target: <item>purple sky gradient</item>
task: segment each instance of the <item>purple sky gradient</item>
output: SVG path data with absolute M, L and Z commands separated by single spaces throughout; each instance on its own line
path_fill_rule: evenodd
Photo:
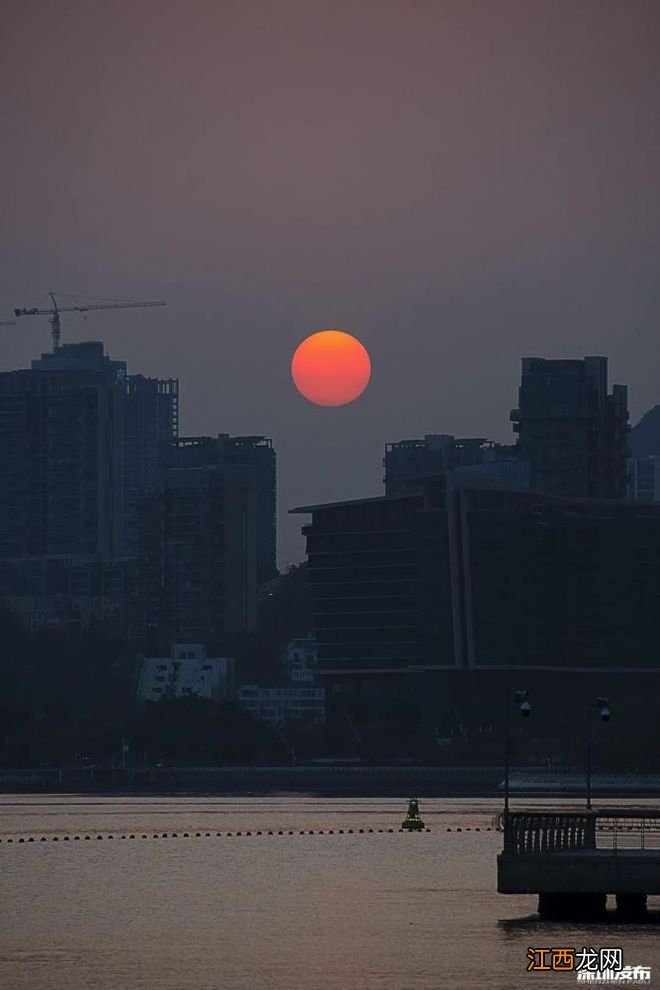
M 281 564 L 302 558 L 301 519 L 285 514 L 295 504 L 380 493 L 383 443 L 435 431 L 509 439 L 522 355 L 558 356 L 609 355 L 611 380 L 630 384 L 633 421 L 660 398 L 660 5 L 654 0 L 468 0 L 425 2 L 354 0 L 112 0 L 4 0 L 1 17 L 0 104 L 3 173 L 0 320 L 15 307 L 35 305 L 50 290 L 93 296 L 166 299 L 169 308 L 71 318 L 63 322 L 63 340 L 103 339 L 112 357 L 128 359 L 131 371 L 182 378 L 182 433 L 262 433 L 272 436 L 279 456 Z M 358 335 L 373 357 L 373 381 L 362 399 L 342 409 L 312 407 L 296 393 L 289 379 L 290 354 L 304 335 L 332 326 Z M 1 368 L 21 367 L 49 345 L 47 320 L 27 320 L 2 330 Z

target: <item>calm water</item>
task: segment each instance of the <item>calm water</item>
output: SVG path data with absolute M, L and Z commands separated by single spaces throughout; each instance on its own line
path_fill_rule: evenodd
M 625 963 L 653 966 L 651 986 L 660 987 L 660 897 L 649 901 L 655 912 L 649 925 L 541 925 L 534 916 L 537 899 L 496 894 L 496 858 L 502 836 L 487 829 L 500 806 L 489 800 L 424 800 L 420 809 L 432 833 L 298 835 L 299 830 L 399 827 L 406 803 L 396 799 L 240 798 L 110 799 L 0 795 L 0 987 L 4 990 L 359 990 L 425 990 L 578 986 L 574 973 L 526 973 L 527 946 L 623 946 Z M 216 836 L 216 832 L 294 829 L 295 835 Z M 212 837 L 152 839 L 153 832 L 212 832 Z M 49 836 L 48 843 L 6 844 L 7 837 Z M 130 833 L 150 835 L 149 839 L 120 840 Z M 73 841 L 73 836 L 88 834 L 94 841 Z M 97 841 L 98 833 L 115 838 Z

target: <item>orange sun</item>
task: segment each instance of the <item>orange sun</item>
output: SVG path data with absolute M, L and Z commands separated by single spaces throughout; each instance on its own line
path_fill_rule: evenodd
M 336 329 L 328 329 L 312 334 L 300 343 L 294 353 L 291 364 L 291 374 L 298 391 L 311 402 L 325 406 L 340 406 L 349 403 L 361 395 L 368 385 L 371 373 L 371 364 L 368 352 L 362 344 L 352 335 Z

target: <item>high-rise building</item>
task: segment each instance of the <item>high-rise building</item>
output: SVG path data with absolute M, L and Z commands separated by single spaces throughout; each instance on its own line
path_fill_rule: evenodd
M 135 613 L 134 565 L 127 558 L 135 497 L 158 486 L 160 445 L 177 435 L 178 382 L 127 375 L 126 362 L 110 360 L 100 341 L 66 344 L 32 362 L 32 368 L 0 374 L 0 571 L 0 597 L 4 605 L 21 614 L 29 627 L 53 624 L 81 629 L 93 623 L 113 636 L 131 636 L 140 625 L 140 612 Z
M 67 344 L 33 361 L 30 369 L 0 375 L 0 454 L 4 468 L 0 487 L 0 556 L 91 554 L 112 557 L 126 553 L 135 495 L 154 489 L 158 483 L 160 446 L 176 437 L 178 430 L 178 383 L 176 379 L 162 380 L 127 374 L 126 362 L 110 360 L 99 341 Z
M 164 467 L 195 467 L 217 465 L 231 465 L 246 469 L 256 486 L 256 532 L 257 584 L 262 584 L 277 576 L 276 555 L 276 453 L 269 438 L 262 436 L 231 436 L 227 434 L 219 434 L 215 437 L 198 437 L 182 439 L 179 443 L 164 445 L 161 449 L 161 457 Z
M 0 373 L 0 557 L 15 557 L 49 555 L 91 555 L 112 556 L 121 550 L 123 539 L 123 430 L 125 363 L 112 361 L 104 355 L 102 343 L 69 344 L 33 362 L 32 369 Z
M 125 385 L 123 443 L 124 532 L 126 550 L 134 543 L 135 501 L 138 496 L 157 490 L 160 482 L 162 448 L 178 437 L 178 407 L 179 385 L 178 379 L 165 379 L 151 378 L 140 375 L 127 376 Z
M 216 643 L 228 635 L 247 631 L 254 626 L 256 615 L 259 471 L 249 460 L 235 462 L 225 459 L 225 438 L 181 438 L 163 448 L 163 466 L 160 490 L 137 499 L 137 522 L 135 543 L 132 550 L 137 559 L 139 593 L 141 597 L 146 634 L 162 642 L 175 641 Z
M 537 358 L 523 358 L 518 407 L 510 413 L 518 437 L 520 459 L 530 463 L 530 483 L 534 490 L 560 495 L 593 498 L 625 498 L 628 431 L 627 387 L 615 384 L 608 393 L 607 357 L 586 357 L 581 360 L 552 360 Z
M 229 464 L 249 466 L 256 483 L 256 499 L 257 583 L 260 585 L 276 577 L 278 573 L 276 559 L 276 453 L 269 438 L 262 436 L 242 436 L 232 437 L 227 434 L 220 434 L 217 439 L 222 448 L 225 463 Z
M 386 444 L 385 455 L 383 460 L 385 491 L 387 495 L 400 495 L 411 491 L 411 487 L 428 477 L 443 474 L 456 468 L 485 464 L 514 461 L 517 456 L 516 447 L 488 441 L 484 438 L 457 438 L 452 435 L 440 434 L 426 434 L 423 439 L 404 440 Z

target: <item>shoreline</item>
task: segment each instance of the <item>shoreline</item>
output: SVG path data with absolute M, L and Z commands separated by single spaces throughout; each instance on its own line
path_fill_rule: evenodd
M 359 766 L 230 767 L 176 768 L 171 767 L 131 768 L 87 768 L 11 770 L 0 771 L 0 794 L 45 794 L 149 797 L 242 796 L 260 796 L 305 795 L 323 797 L 387 797 L 408 798 L 412 793 L 423 797 L 502 798 L 503 771 L 501 767 L 369 767 Z M 534 773 L 518 770 L 511 776 L 510 791 L 512 798 L 581 798 L 585 789 L 584 773 Z M 615 775 L 593 774 L 592 793 L 604 798 L 660 798 L 660 777 L 648 775 Z

